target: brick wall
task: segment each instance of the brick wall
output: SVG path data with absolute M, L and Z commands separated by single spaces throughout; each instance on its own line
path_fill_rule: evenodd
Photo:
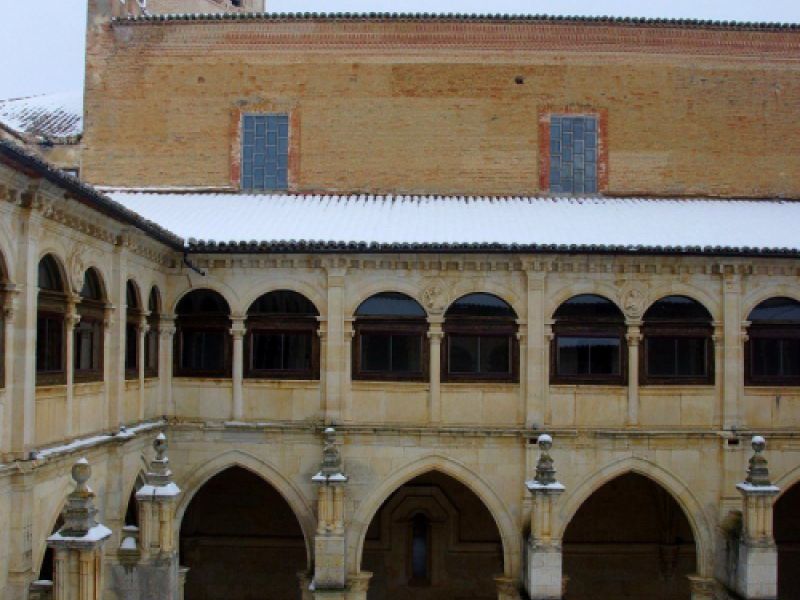
M 234 21 L 99 24 L 89 33 L 83 175 L 93 183 L 126 186 L 168 185 L 229 186 L 235 178 L 240 112 L 277 111 L 292 113 L 290 182 L 295 190 L 358 191 L 457 194 L 534 194 L 542 189 L 539 126 L 542 111 L 552 106 L 607 115 L 607 170 L 603 191 L 609 194 L 771 196 L 800 197 L 800 32 L 780 30 L 741 30 L 570 23 L 349 20 L 246 20 Z

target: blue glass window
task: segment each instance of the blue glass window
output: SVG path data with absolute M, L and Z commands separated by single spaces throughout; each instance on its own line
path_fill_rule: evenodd
M 570 194 L 597 193 L 597 140 L 598 136 L 597 118 L 592 116 L 552 116 L 550 123 L 550 192 Z
M 241 170 L 241 189 L 258 191 L 285 190 L 288 186 L 288 114 L 268 114 L 266 115 L 244 115 L 243 120 Z

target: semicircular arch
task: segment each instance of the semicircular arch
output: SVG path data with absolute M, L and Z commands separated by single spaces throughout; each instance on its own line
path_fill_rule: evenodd
M 367 299 L 379 293 L 386 292 L 398 292 L 407 295 L 418 303 L 427 312 L 421 297 L 421 288 L 415 283 L 399 277 L 391 277 L 375 281 L 359 287 L 357 291 L 351 296 L 348 296 L 344 312 L 345 318 L 353 318 L 358 307 Z
M 713 321 L 722 321 L 722 316 L 721 309 L 719 300 L 699 287 L 680 282 L 672 281 L 666 284 L 649 289 L 649 296 L 643 314 L 657 302 L 662 299 L 669 296 L 684 296 L 700 304 L 708 311 Z
M 239 450 L 229 450 L 204 463 L 200 468 L 189 471 L 189 476 L 184 480 L 176 481 L 183 493 L 176 509 L 175 526 L 176 540 L 180 534 L 180 527 L 185 513 L 196 493 L 214 476 L 232 467 L 240 467 L 253 473 L 275 489 L 287 503 L 297 519 L 303 533 L 305 543 L 307 566 L 312 564 L 312 550 L 316 521 L 312 510 L 302 493 L 276 467 L 253 455 Z
M 479 498 L 492 516 L 499 531 L 503 549 L 504 575 L 509 576 L 518 566 L 521 537 L 506 506 L 491 486 L 476 472 L 450 457 L 437 454 L 432 454 L 417 459 L 395 471 L 392 476 L 381 483 L 373 493 L 360 504 L 354 515 L 348 534 L 348 564 L 352 572 L 360 572 L 364 544 L 367 531 L 372 520 L 386 500 L 400 487 L 420 475 L 435 471 L 451 477 L 465 486 Z
M 323 290 L 311 284 L 288 277 L 284 277 L 276 279 L 270 278 L 268 282 L 258 282 L 250 287 L 247 292 L 242 294 L 242 304 L 245 314 L 258 299 L 267 294 L 279 291 L 289 291 L 297 293 L 303 296 L 312 303 L 323 318 L 327 315 L 327 304 Z
M 615 304 L 620 311 L 624 314 L 619 298 L 619 288 L 603 282 L 590 280 L 583 282 L 570 282 L 562 286 L 555 290 L 547 296 L 545 311 L 545 319 L 552 319 L 555 312 L 563 303 L 576 296 L 587 294 L 596 295 L 604 298 Z
M 443 311 L 443 314 L 447 312 L 455 302 L 462 298 L 471 294 L 487 294 L 495 296 L 499 298 L 509 305 L 516 314 L 518 319 L 525 319 L 527 315 L 527 307 L 521 296 L 515 292 L 512 288 L 493 281 L 480 279 L 475 281 L 468 278 L 464 281 L 457 282 L 451 289 L 449 296 L 449 301 Z
M 712 529 L 700 503 L 688 485 L 666 469 L 649 460 L 637 457 L 626 457 L 610 463 L 583 480 L 561 503 L 553 529 L 555 538 L 562 539 L 570 522 L 583 504 L 602 486 L 616 478 L 629 473 L 635 473 L 646 477 L 669 493 L 682 509 L 691 527 L 696 546 L 697 566 L 697 573 L 705 577 L 711 577 L 713 568 L 713 542 Z
M 193 281 L 185 288 L 178 290 L 170 303 L 171 313 L 176 314 L 177 307 L 181 300 L 190 293 L 195 291 L 208 290 L 218 293 L 225 300 L 229 307 L 231 315 L 242 315 L 247 307 L 242 308 L 241 304 L 241 300 L 239 296 L 232 287 L 218 280 L 204 280 L 196 285 Z M 162 296 L 162 301 L 166 306 L 166 300 Z
M 783 284 L 775 285 L 760 286 L 755 290 L 744 297 L 741 303 L 742 308 L 741 321 L 748 320 L 750 313 L 761 303 L 772 298 L 785 297 L 800 302 L 800 294 L 795 286 Z

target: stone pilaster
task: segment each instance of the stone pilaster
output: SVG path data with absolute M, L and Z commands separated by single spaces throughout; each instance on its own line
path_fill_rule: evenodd
M 336 431 L 329 427 L 324 432 L 323 458 L 320 470 L 311 480 L 318 485 L 318 523 L 315 538 L 315 553 L 313 586 L 315 598 L 345 597 L 335 595 L 344 592 L 346 585 L 346 554 L 344 528 L 345 516 L 344 512 L 345 490 L 348 478 L 343 472 L 341 457 L 336 444 Z
M 158 373 L 162 402 L 162 412 L 168 416 L 174 416 L 176 412 L 173 402 L 172 389 L 172 379 L 174 336 L 176 332 L 175 321 L 175 316 L 167 314 L 160 314 L 158 323 L 159 343 L 159 362 Z
M 536 468 L 536 476 L 525 484 L 532 496 L 531 531 L 527 544 L 527 554 L 525 567 L 525 586 L 531 600 L 553 600 L 562 598 L 562 552 L 561 541 L 553 536 L 552 518 L 555 504 L 565 488 L 555 477 L 556 472 L 549 451 L 552 446 L 552 438 L 546 434 L 541 434 L 538 440 L 540 455 Z
M 66 417 L 64 425 L 64 437 L 71 438 L 76 428 L 76 417 L 74 407 L 74 339 L 75 329 L 79 323 L 81 318 L 77 311 L 77 305 L 81 302 L 81 297 L 75 293 L 68 296 L 66 312 L 64 321 L 65 333 L 64 351 L 65 358 L 64 369 L 66 377 Z
M 742 497 L 742 530 L 739 540 L 738 557 L 734 585 L 737 592 L 746 600 L 771 600 L 777 598 L 777 549 L 773 535 L 773 505 L 780 488 L 770 483 L 767 460 L 762 454 L 767 444 L 762 436 L 753 436 L 752 443 L 754 453 L 749 462 L 748 475 L 745 481 L 736 486 Z
M 137 331 L 138 335 L 137 344 L 137 357 L 139 393 L 138 402 L 138 417 L 139 421 L 144 420 L 146 409 L 145 376 L 146 365 L 145 362 L 145 350 L 147 334 L 150 328 L 148 321 L 149 312 L 143 312 L 140 316 Z
M 532 265 L 526 269 L 527 283 L 527 336 L 519 342 L 525 344 L 525 367 L 524 371 L 525 385 L 525 424 L 529 427 L 541 426 L 545 417 L 545 399 L 549 391 L 549 382 L 547 374 L 547 351 L 544 325 L 545 313 L 546 271 L 534 271 Z
M 136 600 L 140 598 L 149 598 L 153 600 L 179 600 L 182 590 L 178 560 L 178 548 L 174 532 L 175 509 L 181 491 L 173 481 L 167 455 L 168 443 L 165 435 L 161 432 L 152 443 L 156 454 L 145 477 L 145 484 L 136 493 L 139 510 L 139 529 L 124 528 L 120 550 L 118 550 L 119 564 L 113 567 L 113 586 L 116 596 L 128 600 Z
M 94 493 L 87 484 L 91 474 L 91 469 L 86 459 L 81 459 L 72 467 L 72 477 L 76 484 L 75 490 L 68 496 L 67 505 L 63 513 L 65 524 L 60 530 L 48 538 L 48 545 L 54 552 L 53 600 L 100 600 L 102 593 L 102 563 L 101 556 L 103 544 L 111 535 L 111 530 L 95 520 L 97 511 L 94 506 Z

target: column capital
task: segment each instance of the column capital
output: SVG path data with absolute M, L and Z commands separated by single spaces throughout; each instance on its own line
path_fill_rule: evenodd
M 243 337 L 246 332 L 246 316 L 231 316 L 231 324 L 230 333 L 234 339 L 239 339 Z

